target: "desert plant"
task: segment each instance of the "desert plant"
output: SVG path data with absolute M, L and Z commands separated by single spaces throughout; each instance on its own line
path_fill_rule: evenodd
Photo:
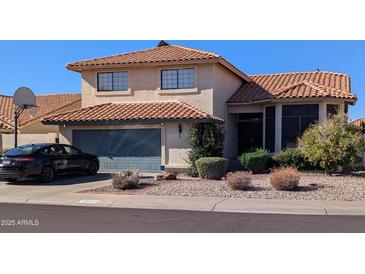
M 306 160 L 302 152 L 297 148 L 288 148 L 286 149 L 273 155 L 272 158 L 276 166 L 287 167 L 291 166 L 301 170 L 316 169 L 314 168 L 316 167 Z
M 7 151 L 9 149 L 7 148 L 0 147 L 0 153 L 3 153 Z
M 112 184 L 115 189 L 119 189 L 123 190 L 130 189 L 138 188 L 140 177 L 139 172 L 137 171 L 126 170 L 112 175 Z
M 323 123 L 314 125 L 306 130 L 298 141 L 299 147 L 306 159 L 312 163 L 318 163 L 330 176 L 337 168 L 337 166 L 341 165 L 346 168 L 351 164 L 356 165 L 360 160 L 359 156 L 364 150 L 364 140 L 360 128 L 348 122 L 348 117 L 343 114 L 333 116 Z
M 188 172 L 189 176 L 197 177 L 198 175 L 197 169 L 195 163 L 199 158 L 206 157 L 222 157 L 223 153 L 224 134 L 222 126 L 214 123 L 199 123 L 195 124 L 191 131 L 190 136 L 190 150 L 188 156 L 189 167 Z
M 291 191 L 295 190 L 298 186 L 300 178 L 300 177 L 299 173 L 297 169 L 293 167 L 282 167 L 274 169 L 273 169 L 270 175 L 270 182 L 273 187 L 277 190 Z
M 198 173 L 200 178 L 211 179 L 220 179 L 226 175 L 226 171 L 228 166 L 228 160 L 224 158 L 218 157 L 204 157 L 199 159 L 195 162 Z
M 244 190 L 248 189 L 251 185 L 252 175 L 250 172 L 236 171 L 238 172 L 231 172 L 226 175 L 226 177 L 227 183 L 231 189 L 236 190 Z
M 268 154 L 267 150 L 259 148 L 252 152 L 243 153 L 240 157 L 239 159 L 241 164 L 245 169 L 253 172 L 256 173 L 265 169 L 269 158 L 269 154 Z

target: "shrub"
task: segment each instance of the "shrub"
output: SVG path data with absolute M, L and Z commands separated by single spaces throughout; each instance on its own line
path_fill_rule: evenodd
M 126 170 L 115 174 L 113 174 L 112 180 L 112 184 L 115 189 L 119 189 L 123 190 L 130 189 L 138 188 L 140 177 L 139 172 L 137 171 Z
M 251 171 L 255 173 L 261 171 L 266 168 L 266 165 L 268 161 L 269 155 L 266 149 L 256 149 L 255 151 L 251 152 L 243 153 L 240 157 L 240 162 L 243 167 L 247 170 Z
M 229 185 L 231 189 L 236 190 L 244 190 L 248 189 L 251 185 L 252 174 L 249 172 L 245 172 L 239 171 L 237 172 L 231 172 L 226 175 L 227 184 Z
M 313 163 L 318 163 L 330 176 L 337 168 L 337 166 L 341 165 L 346 168 L 351 165 L 356 165 L 360 160 L 359 154 L 361 154 L 364 150 L 364 143 L 361 129 L 355 125 L 349 123 L 346 115 L 341 114 L 333 116 L 323 123 L 314 125 L 306 130 L 298 141 L 300 150 L 301 150 L 307 160 Z
M 223 127 L 219 125 L 212 123 L 199 123 L 194 126 L 191 131 L 191 136 L 190 146 L 191 150 L 189 152 L 188 157 L 189 167 L 188 171 L 188 175 L 195 177 L 199 176 L 197 170 L 195 163 L 197 160 L 203 157 L 222 157 L 223 151 L 224 136 Z
M 199 159 L 194 163 L 196 163 L 196 167 L 200 178 L 211 179 L 220 179 L 225 176 L 228 165 L 228 160 L 224 158 L 218 157 L 204 157 Z
M 305 160 L 305 158 L 302 152 L 297 148 L 288 148 L 278 153 L 273 155 L 272 157 L 275 164 L 276 165 L 283 167 L 287 167 L 291 166 L 301 170 L 315 169 L 315 165 L 312 164 Z
M 4 148 L 0 147 L 0 153 L 3 153 L 7 151 L 8 149 L 9 148 Z
M 300 177 L 299 173 L 297 169 L 293 167 L 282 167 L 272 170 L 270 177 L 270 182 L 273 187 L 277 190 L 291 191 L 296 189 L 297 188 L 299 183 Z

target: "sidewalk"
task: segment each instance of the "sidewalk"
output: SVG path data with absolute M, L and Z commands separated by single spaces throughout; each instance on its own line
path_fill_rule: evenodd
M 110 185 L 110 177 L 103 175 L 98 175 L 93 177 L 67 178 L 58 180 L 51 184 L 7 184 L 4 182 L 0 182 L 0 203 L 40 204 L 94 207 L 127 208 L 188 210 L 218 212 L 255 213 L 298 214 L 325 215 L 361 215 L 365 216 L 365 201 L 328 201 L 306 200 L 262 200 L 239 198 L 205 197 L 167 196 L 133 195 L 100 194 L 90 193 L 78 193 L 79 191 L 93 188 L 104 185 Z
M 361 215 L 365 216 L 365 202 L 339 201 L 328 201 L 268 200 L 261 200 L 237 198 L 223 198 L 193 197 L 167 196 L 130 195 L 96 194 L 62 193 L 58 195 L 46 196 L 38 195 L 18 197 L 4 196 L 0 196 L 0 203 L 46 204 L 51 205 L 61 205 L 78 206 L 99 207 L 122 208 L 157 209 L 191 210 L 198 211 L 224 212 L 247 213 L 264 213 L 287 214 L 332 215 Z

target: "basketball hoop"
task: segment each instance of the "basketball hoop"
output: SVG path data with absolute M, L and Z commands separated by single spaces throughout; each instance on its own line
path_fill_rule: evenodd
M 14 120 L 15 124 L 14 129 L 14 136 L 15 138 L 14 143 L 14 147 L 17 147 L 17 139 L 18 123 L 18 119 L 21 114 L 24 110 L 25 109 L 36 107 L 36 98 L 34 94 L 29 88 L 25 87 L 19 87 L 15 92 L 13 96 L 13 102 L 16 107 L 15 106 L 14 115 Z

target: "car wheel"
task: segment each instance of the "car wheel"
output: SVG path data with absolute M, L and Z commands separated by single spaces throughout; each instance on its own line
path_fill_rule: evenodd
M 91 161 L 89 164 L 87 172 L 88 175 L 96 175 L 98 171 L 98 166 L 96 162 L 95 161 Z
M 12 178 L 10 179 L 5 179 L 6 182 L 13 183 L 17 182 L 17 179 L 16 178 Z
M 49 166 L 44 166 L 41 172 L 40 176 L 42 181 L 45 182 L 49 182 L 53 180 L 51 179 L 53 179 L 55 175 L 55 171 L 54 171 L 53 167 Z

